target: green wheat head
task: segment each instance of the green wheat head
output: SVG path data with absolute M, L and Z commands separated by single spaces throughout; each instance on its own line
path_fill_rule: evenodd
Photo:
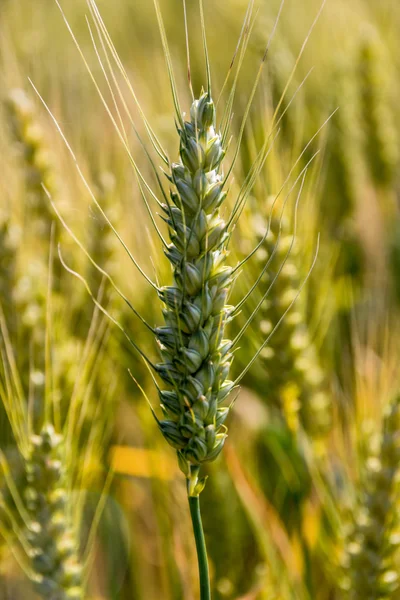
M 65 372 L 56 370 L 50 354 L 50 301 L 48 297 L 45 343 L 44 393 L 40 398 L 25 391 L 25 378 L 21 379 L 17 360 L 13 350 L 3 311 L 0 306 L 0 399 L 13 436 L 7 448 L 4 443 L 0 451 L 0 538 L 4 539 L 14 557 L 40 597 L 46 600 L 83 600 L 92 559 L 96 529 L 104 504 L 111 477 L 107 477 L 87 535 L 83 536 L 88 489 L 100 481 L 98 468 L 101 464 L 109 440 L 110 430 L 107 409 L 109 392 L 95 390 L 93 382 L 99 375 L 102 363 L 105 321 L 98 323 L 95 316 L 75 376 L 74 387 L 70 394 L 68 406 L 61 406 L 59 391 L 66 377 Z M 92 411 L 91 397 L 96 392 L 97 410 Z
M 43 185 L 48 189 L 54 191 L 55 185 L 53 168 L 50 158 L 50 153 L 47 146 L 42 128 L 38 120 L 33 103 L 21 88 L 10 91 L 6 104 L 9 113 L 11 129 L 15 140 L 19 147 L 24 176 L 28 206 L 34 219 L 33 223 L 37 233 L 48 238 L 53 217 L 46 195 L 43 189 Z
M 370 27 L 364 30 L 359 43 L 359 81 L 365 140 L 366 158 L 369 165 L 369 170 L 375 183 L 382 186 L 391 186 L 396 175 L 396 168 L 398 164 L 399 156 L 398 133 L 391 95 L 392 66 L 390 56 L 387 54 L 377 31 Z
M 172 164 L 171 181 L 175 186 L 171 194 L 172 205 L 164 205 L 171 241 L 166 253 L 173 269 L 174 285 L 160 289 L 160 296 L 164 304 L 165 325 L 156 329 L 156 335 L 160 346 L 163 362 L 156 365 L 157 372 L 170 389 L 160 391 L 161 405 L 168 419 L 158 423 L 165 438 L 178 452 L 179 464 L 187 476 L 204 462 L 214 460 L 222 450 L 226 437 L 224 424 L 229 408 L 220 406 L 232 390 L 233 383 L 227 379 L 232 358 L 231 341 L 224 339 L 225 327 L 229 317 L 227 298 L 232 282 L 232 268 L 226 265 L 228 233 L 226 224 L 220 215 L 220 208 L 226 197 L 221 170 L 221 163 L 225 153 L 220 134 L 215 131 L 215 107 L 210 94 L 204 91 L 199 99 L 193 102 L 190 113 L 192 119 L 180 128 L 180 162 Z
M 356 600 L 363 598 L 380 599 L 392 598 L 399 585 L 399 581 L 395 559 L 400 542 L 397 534 L 398 524 L 398 509 L 399 493 L 398 484 L 400 449 L 399 433 L 400 425 L 400 398 L 396 397 L 389 405 L 384 417 L 378 453 L 370 455 L 365 468 L 365 474 L 359 489 L 360 498 L 358 506 L 354 507 L 354 523 L 351 534 L 348 538 L 345 559 L 346 577 L 344 583 L 349 598 Z
M 23 211 L 23 225 L 20 229 L 19 241 L 21 248 L 16 244 L 14 248 L 12 281 L 4 271 L 3 285 L 7 284 L 9 300 L 6 295 L 1 299 L 2 308 L 5 313 L 8 327 L 19 352 L 19 365 L 23 376 L 31 375 L 37 395 L 43 395 L 44 345 L 45 313 L 47 278 L 46 261 L 40 257 L 24 256 L 22 243 L 32 239 L 37 243 L 42 237 L 48 245 L 50 238 L 50 233 L 54 220 L 42 184 L 54 189 L 54 174 L 43 132 L 33 103 L 23 89 L 12 89 L 8 95 L 6 101 L 8 121 L 12 135 L 12 146 L 17 152 L 18 163 L 21 169 L 23 186 L 21 192 Z M 6 248 L 7 238 L 4 234 L 2 241 L 1 254 L 11 267 L 10 243 Z M 9 218 L 8 232 L 17 231 L 19 224 L 15 212 Z M 33 347 L 35 355 L 35 371 L 29 370 L 30 351 Z M 14 309 L 13 313 L 18 313 L 18 318 L 10 313 L 10 301 Z M 29 339 L 32 348 L 25 342 Z
M 32 433 L 34 416 L 30 412 L 23 392 L 4 319 L 1 312 L 1 331 L 2 335 L 0 381 L 0 398 L 9 420 L 19 457 L 18 464 L 14 460 L 12 468 L 3 448 L 0 454 L 0 472 L 1 476 L 0 499 L 1 519 L 0 532 L 36 591 L 45 600 L 83 599 L 83 576 L 78 556 L 80 543 L 79 532 L 74 519 L 73 501 L 71 495 L 72 483 L 64 433 L 56 433 L 54 426 L 50 423 L 48 410 L 38 434 Z
M 340 107 L 333 121 L 329 150 L 332 154 L 333 163 L 331 174 L 333 178 L 332 186 L 338 186 L 340 193 L 333 206 L 327 206 L 331 218 L 330 226 L 334 234 L 340 233 L 349 225 L 348 221 L 353 215 L 356 204 L 360 194 L 364 174 L 363 169 L 359 89 L 357 83 L 356 74 L 352 61 L 342 55 L 335 66 L 334 73 L 336 85 L 332 90 L 332 106 Z
M 265 389 L 266 399 L 283 413 L 290 428 L 296 430 L 300 422 L 311 438 L 322 440 L 330 429 L 332 414 L 330 398 L 324 389 L 324 374 L 318 362 L 316 350 L 311 342 L 303 304 L 299 301 L 286 317 L 266 348 L 261 352 L 261 358 L 265 371 L 265 377 L 262 383 Z M 299 249 L 294 240 L 294 234 L 288 217 L 277 210 L 273 213 L 274 197 L 266 202 L 267 214 L 271 213 L 268 235 L 262 245 L 263 252 L 258 253 L 259 269 L 268 264 L 261 280 L 260 291 L 264 298 L 259 311 L 259 327 L 264 336 L 269 334 L 280 317 L 295 299 L 301 282 Z M 260 240 L 264 237 L 265 223 L 258 213 L 256 220 Z
M 31 568 L 35 575 L 33 581 L 36 591 L 42 598 L 52 600 L 81 600 L 83 596 L 83 581 L 82 568 L 78 559 L 79 543 L 70 512 L 71 499 L 68 493 L 68 479 L 66 475 L 66 456 L 63 436 L 56 433 L 52 425 L 45 425 L 38 435 L 32 435 L 30 439 L 30 449 L 25 468 L 27 481 L 24 498 L 30 520 L 27 524 L 27 540 L 30 545 L 28 556 Z

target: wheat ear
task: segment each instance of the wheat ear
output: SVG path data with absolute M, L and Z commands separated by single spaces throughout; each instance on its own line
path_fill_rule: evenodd
M 6 411 L 22 463 L 24 474 L 23 494 L 19 492 L 16 482 L 16 476 L 11 469 L 4 453 L 0 449 L 0 473 L 4 479 L 4 485 L 0 491 L 1 508 L 6 518 L 0 525 L 0 532 L 5 538 L 38 594 L 45 600 L 83 600 L 82 571 L 79 560 L 79 530 L 76 526 L 75 515 L 71 497 L 71 482 L 67 449 L 63 432 L 57 434 L 46 409 L 47 416 L 37 435 L 33 433 L 32 407 L 26 402 L 2 311 L 0 306 L 1 359 L 0 366 L 0 399 Z M 50 406 L 46 397 L 46 407 Z M 10 530 L 14 535 L 10 537 Z
M 329 396 L 324 390 L 324 375 L 317 359 L 317 352 L 311 341 L 306 318 L 304 306 L 299 301 L 296 306 L 288 315 L 261 355 L 262 361 L 267 373 L 268 382 L 263 384 L 267 390 L 267 398 L 282 411 L 290 428 L 296 430 L 300 422 L 312 439 L 321 445 L 330 428 L 332 407 Z M 265 254 L 258 253 L 259 268 L 264 270 L 261 282 L 261 291 L 265 297 L 260 309 L 260 329 L 264 335 L 268 335 L 282 312 L 286 310 L 295 297 L 301 281 L 300 268 L 301 258 L 295 238 L 295 232 L 287 216 L 272 212 L 273 208 L 274 198 L 269 198 L 266 204 L 267 212 L 271 211 L 269 233 L 262 245 Z M 262 239 L 266 227 L 260 227 L 263 223 L 262 215 L 258 214 L 256 227 L 260 228 L 259 239 Z M 268 260 L 268 269 L 262 269 Z
M 31 448 L 26 462 L 27 486 L 25 490 L 25 501 L 29 517 L 27 539 L 30 545 L 29 556 L 31 567 L 35 574 L 34 583 L 35 588 L 42 598 L 50 600 L 83 600 L 82 570 L 78 557 L 79 542 L 76 536 L 71 518 L 65 468 L 66 459 L 63 436 L 56 433 L 52 425 L 45 425 L 38 435 L 32 435 L 30 441 Z
M 385 48 L 376 30 L 372 27 L 367 27 L 361 36 L 359 52 L 359 79 L 362 114 L 363 118 L 366 150 L 366 156 L 374 182 L 379 186 L 389 189 L 395 179 L 399 156 L 399 146 L 398 133 L 395 122 L 395 117 L 390 95 L 391 81 L 391 57 L 385 54 Z
M 21 89 L 15 89 L 10 92 L 6 103 L 10 118 L 10 123 L 14 138 L 20 149 L 21 161 L 24 171 L 24 176 L 28 202 L 34 218 L 34 225 L 37 233 L 48 238 L 53 220 L 53 215 L 42 186 L 54 191 L 55 185 L 53 167 L 51 161 L 51 156 L 45 141 L 43 130 L 37 117 L 34 106 L 27 94 Z
M 398 484 L 400 449 L 399 438 L 400 414 L 400 398 L 398 395 L 390 404 L 384 417 L 379 450 L 377 455 L 371 455 L 367 462 L 359 506 L 354 512 L 355 520 L 352 533 L 349 537 L 345 559 L 346 575 L 344 586 L 352 600 L 359 600 L 366 598 L 381 600 L 392 598 L 399 585 L 399 579 L 394 560 L 399 541 L 396 531 L 398 523 L 397 511 L 398 501 Z
M 192 104 L 190 122 L 185 122 L 180 130 L 180 162 L 172 165 L 171 178 L 175 190 L 171 191 L 172 204 L 164 206 L 169 227 L 171 242 L 166 253 L 173 269 L 174 285 L 161 288 L 160 297 L 164 304 L 165 325 L 155 329 L 163 361 L 156 366 L 157 372 L 170 389 L 160 391 L 161 405 L 168 419 L 159 422 L 160 429 L 168 442 L 177 449 L 180 467 L 187 477 L 190 496 L 198 496 L 205 482 L 198 482 L 197 475 L 201 464 L 216 458 L 221 451 L 226 438 L 224 423 L 229 409 L 220 406 L 232 389 L 232 383 L 227 379 L 232 358 L 230 341 L 222 339 L 229 314 L 226 300 L 232 281 L 232 268 L 225 265 L 228 235 L 225 222 L 220 215 L 220 208 L 226 196 L 221 171 L 221 164 L 224 154 L 220 136 L 215 129 L 215 107 L 208 91 Z

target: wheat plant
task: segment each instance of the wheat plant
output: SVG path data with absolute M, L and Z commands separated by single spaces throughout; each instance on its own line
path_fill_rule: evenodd
M 37 117 L 33 103 L 24 90 L 17 88 L 10 92 L 6 101 L 11 129 L 19 151 L 23 172 L 26 191 L 26 201 L 32 217 L 31 223 L 37 235 L 49 238 L 50 230 L 53 220 L 53 216 L 43 189 L 43 185 L 54 193 L 55 185 L 54 171 L 51 161 L 51 155 L 46 143 L 43 130 Z
M 356 600 L 367 597 L 373 599 L 392 598 L 399 585 L 395 556 L 400 542 L 397 535 L 398 521 L 397 511 L 398 503 L 398 459 L 400 454 L 399 435 L 399 399 L 397 395 L 388 405 L 383 419 L 382 428 L 377 451 L 371 449 L 367 458 L 359 490 L 359 504 L 353 508 L 354 522 L 348 537 L 344 562 L 346 573 L 343 585 L 347 592 L 349 598 Z
M 266 388 L 266 395 L 269 403 L 281 411 L 292 431 L 297 431 L 300 423 L 314 441 L 320 446 L 330 429 L 332 417 L 331 401 L 324 387 L 324 374 L 318 362 L 316 349 L 310 338 L 304 303 L 300 301 L 286 318 L 261 355 L 262 364 L 265 369 L 260 384 Z M 301 281 L 301 254 L 294 238 L 295 232 L 287 216 L 273 215 L 270 222 L 269 232 L 258 254 L 259 270 L 268 262 L 268 268 L 263 275 L 260 286 L 262 295 L 269 291 L 260 308 L 258 327 L 264 335 L 268 335 L 276 322 L 294 299 Z M 256 213 L 254 228 L 262 240 L 266 227 L 260 214 Z M 270 197 L 266 203 L 268 213 L 274 201 L 274 197 Z
M 94 469 L 107 439 L 108 429 L 107 418 L 101 418 L 98 406 L 89 432 L 85 431 L 87 412 L 94 380 L 100 370 L 104 339 L 104 329 L 95 316 L 76 375 L 75 385 L 66 411 L 62 412 L 57 398 L 64 374 L 55 372 L 51 344 L 52 318 L 50 277 L 47 304 L 45 343 L 45 390 L 43 398 L 34 397 L 31 389 L 27 390 L 19 374 L 18 361 L 14 354 L 3 310 L 0 305 L 0 400 L 9 422 L 13 438 L 8 448 L 3 444 L 0 453 L 0 535 L 6 542 L 17 562 L 32 584 L 37 594 L 45 600 L 83 600 L 93 556 L 93 546 L 96 530 L 106 498 L 111 475 L 103 480 L 103 490 L 91 523 L 86 523 L 87 492 L 96 481 L 101 482 L 98 468 Z M 106 396 L 99 398 L 103 409 L 107 405 Z

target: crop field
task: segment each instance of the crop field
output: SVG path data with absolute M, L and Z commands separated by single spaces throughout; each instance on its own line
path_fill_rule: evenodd
M 400 3 L 396 0 L 47 0 L 0 0 L 0 600 L 400 600 Z

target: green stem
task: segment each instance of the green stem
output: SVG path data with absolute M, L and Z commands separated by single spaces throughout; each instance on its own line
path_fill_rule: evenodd
M 188 496 L 189 503 L 197 552 L 200 581 L 200 600 L 211 600 L 211 596 L 208 563 L 206 547 L 200 509 L 200 503 L 199 496 Z

